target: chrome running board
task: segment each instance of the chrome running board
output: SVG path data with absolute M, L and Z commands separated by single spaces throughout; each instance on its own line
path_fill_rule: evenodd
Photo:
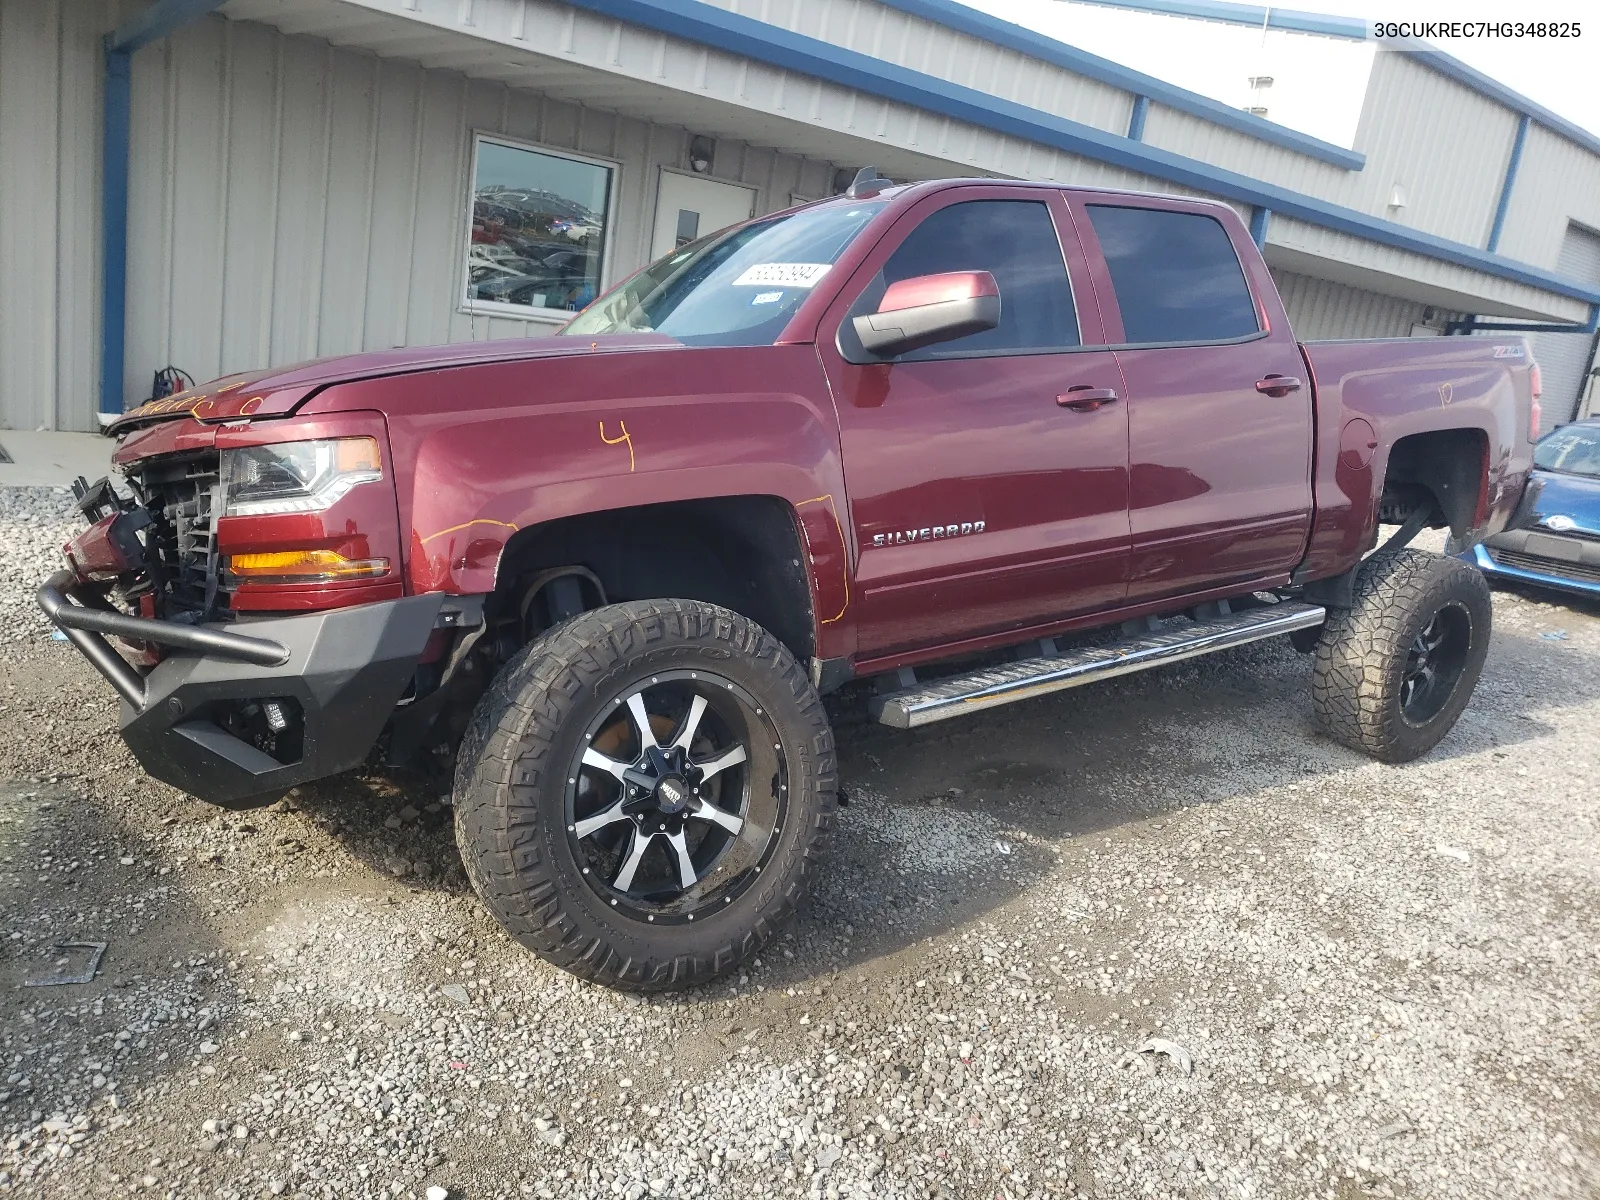
M 1230 613 L 1177 629 L 1143 634 L 1113 645 L 1082 648 L 981 669 L 872 698 L 869 709 L 877 721 L 896 728 L 910 729 L 1006 704 L 1200 656 L 1322 624 L 1327 616 L 1322 606 L 1295 602 L 1282 603 Z

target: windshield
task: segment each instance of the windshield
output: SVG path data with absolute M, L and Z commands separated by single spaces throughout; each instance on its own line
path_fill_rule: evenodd
M 1540 469 L 1600 478 L 1600 424 L 1568 425 L 1549 434 L 1535 446 L 1534 463 Z
M 814 206 L 712 235 L 685 245 L 594 302 L 560 331 L 567 335 L 588 336 L 617 333 L 658 332 L 690 345 L 711 346 L 772 345 L 804 299 L 881 206 L 882 202 Z

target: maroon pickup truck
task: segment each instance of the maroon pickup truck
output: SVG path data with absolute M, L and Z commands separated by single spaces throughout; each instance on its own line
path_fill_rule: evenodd
M 242 808 L 367 761 L 451 771 L 459 845 L 474 886 L 512 935 L 562 968 L 620 987 L 661 988 L 702 982 L 751 956 L 799 904 L 838 800 L 834 745 L 820 696 L 853 679 L 878 719 L 903 729 L 1280 634 L 1314 654 L 1313 707 L 1329 737 L 1390 762 L 1422 755 L 1452 727 L 1477 683 L 1490 637 L 1490 595 L 1475 569 L 1406 547 L 1420 528 L 1448 526 L 1459 547 L 1501 530 L 1518 502 L 1530 463 L 1539 375 L 1519 337 L 1297 343 L 1263 260 L 1233 210 L 1196 200 L 987 180 L 892 186 L 866 171 L 847 195 L 755 220 L 681 248 L 605 294 L 553 338 L 371 353 L 220 380 L 129 412 L 114 425 L 122 486 L 79 484 L 88 530 L 64 548 L 69 565 L 40 588 L 40 604 L 123 697 L 122 734 L 148 772 L 207 801 Z M 1381 522 L 1400 527 L 1374 554 Z

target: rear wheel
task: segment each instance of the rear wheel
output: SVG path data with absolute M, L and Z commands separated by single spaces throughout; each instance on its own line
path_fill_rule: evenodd
M 1331 610 L 1317 645 L 1313 687 L 1316 715 L 1326 733 L 1343 744 L 1389 762 L 1410 761 L 1430 751 L 1454 725 L 1470 699 L 1484 665 L 1491 629 L 1491 597 L 1482 574 L 1459 560 L 1410 549 L 1370 557 L 1357 571 L 1352 608 Z
M 542 636 L 513 661 L 481 701 L 461 750 L 455 783 L 458 838 L 472 883 L 498 920 L 522 943 L 556 965 L 598 982 L 644 990 L 693 985 L 731 969 L 765 943 L 797 907 L 830 825 L 837 793 L 833 743 L 818 696 L 795 658 L 768 632 L 728 610 L 690 601 L 664 600 L 614 605 L 585 614 Z

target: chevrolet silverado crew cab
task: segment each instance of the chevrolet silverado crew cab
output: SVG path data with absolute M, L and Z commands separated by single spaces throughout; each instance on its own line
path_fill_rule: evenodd
M 121 733 L 148 773 L 211 803 L 245 807 L 370 760 L 451 771 L 459 848 L 476 891 L 513 937 L 560 967 L 608 984 L 645 989 L 689 985 L 729 970 L 756 952 L 800 903 L 838 802 L 835 750 L 820 696 L 854 679 L 876 718 L 904 729 L 1280 634 L 1313 653 L 1313 707 L 1329 737 L 1391 763 L 1425 754 L 1458 719 L 1480 675 L 1491 629 L 1488 586 L 1469 564 L 1406 547 L 1420 528 L 1448 526 L 1460 549 L 1501 530 L 1517 506 L 1531 459 L 1539 376 L 1520 337 L 1297 343 L 1263 259 L 1234 211 L 1217 203 L 988 179 L 893 186 L 866 171 L 846 195 L 747 222 L 683 247 L 609 291 L 551 338 L 363 354 L 219 380 L 127 413 L 113 426 L 122 481 L 78 486 L 88 525 L 39 594 L 43 608 L 122 697 Z M 1381 522 L 1400 527 L 1374 554 Z

